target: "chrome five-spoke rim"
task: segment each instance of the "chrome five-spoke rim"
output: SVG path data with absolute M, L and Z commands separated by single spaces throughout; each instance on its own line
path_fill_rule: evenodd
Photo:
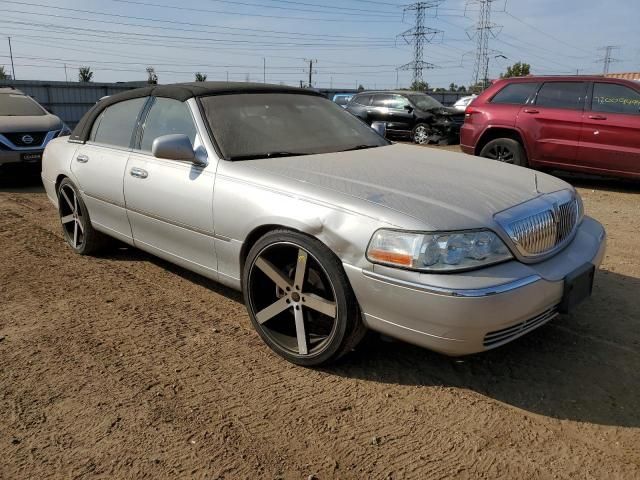
M 507 163 L 514 163 L 514 155 L 513 151 L 509 148 L 503 145 L 497 145 L 493 146 L 487 153 L 487 158 L 496 160 Z
M 429 135 L 427 130 L 426 127 L 422 126 L 418 126 L 415 131 L 414 138 L 415 142 L 419 144 L 423 144 L 427 142 L 428 140 Z
M 77 249 L 81 247 L 84 241 L 84 230 L 82 212 L 79 206 L 78 200 L 75 191 L 68 185 L 63 185 L 60 189 L 59 203 L 61 221 L 66 237 L 73 247 Z
M 258 255 L 251 266 L 247 285 L 251 310 L 261 331 L 282 350 L 298 355 L 317 355 L 326 349 L 335 333 L 338 314 L 335 290 L 328 274 L 316 258 L 307 250 L 293 243 L 281 242 L 266 246 Z

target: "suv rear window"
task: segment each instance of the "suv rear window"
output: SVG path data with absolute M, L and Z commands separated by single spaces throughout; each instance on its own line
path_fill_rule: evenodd
M 538 93 L 536 100 L 536 105 L 542 107 L 566 109 L 582 109 L 586 92 L 586 82 L 547 82 L 542 87 Z
M 538 86 L 538 83 L 512 83 L 507 85 L 495 95 L 491 101 L 491 103 L 500 104 L 514 104 L 518 105 L 526 103 L 528 99 L 532 98 Z
M 623 85 L 608 83 L 595 83 L 594 86 L 592 102 L 592 110 L 597 112 L 627 114 L 640 114 L 640 93 L 632 88 Z
M 42 116 L 46 114 L 45 110 L 35 101 L 29 97 L 24 95 L 8 94 L 0 94 L 0 116 Z

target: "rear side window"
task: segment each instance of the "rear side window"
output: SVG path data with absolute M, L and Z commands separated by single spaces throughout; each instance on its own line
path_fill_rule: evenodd
M 584 104 L 584 100 L 586 93 L 586 82 L 549 82 L 544 84 L 538 93 L 536 101 L 536 106 L 544 107 L 566 109 L 576 109 L 581 110 Z
M 354 103 L 365 106 L 369 106 L 371 102 L 372 95 L 359 95 L 353 98 L 352 102 Z
M 640 93 L 627 86 L 609 83 L 595 83 L 594 86 L 592 102 L 592 110 L 597 112 L 627 114 L 640 114 Z
M 528 100 L 533 97 L 538 86 L 538 83 L 512 83 L 507 85 L 495 95 L 491 101 L 491 103 L 498 104 L 510 104 L 521 105 L 527 103 Z
M 196 128 L 191 114 L 188 107 L 185 103 L 173 99 L 161 98 L 157 98 L 150 109 L 146 119 L 141 143 L 140 150 L 150 152 L 154 140 L 160 136 L 172 134 L 184 134 L 188 136 L 193 144 L 196 136 Z
M 379 107 L 390 107 L 390 103 L 392 102 L 393 96 L 394 95 L 390 95 L 386 94 L 388 95 L 375 95 L 373 98 L 372 106 Z
M 106 108 L 100 116 L 94 123 L 91 133 L 90 139 L 97 143 L 124 148 L 129 148 L 140 111 L 148 98 L 138 98 L 118 103 Z

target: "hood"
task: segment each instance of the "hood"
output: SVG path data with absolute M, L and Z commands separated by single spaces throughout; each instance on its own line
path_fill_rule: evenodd
M 49 114 L 38 116 L 0 116 L 0 133 L 5 133 L 22 132 L 26 133 L 31 132 L 45 132 L 62 129 L 62 122 L 57 116 Z
M 554 177 L 528 169 L 464 154 L 416 146 L 395 144 L 390 146 L 347 152 L 246 161 L 247 166 L 357 198 L 374 205 L 391 209 L 421 222 L 430 230 L 451 230 L 494 226 L 493 214 L 546 193 L 573 187 Z M 334 195 L 325 200 L 339 203 Z

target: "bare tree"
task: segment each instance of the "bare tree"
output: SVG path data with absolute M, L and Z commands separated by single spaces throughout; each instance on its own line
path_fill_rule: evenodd
M 157 84 L 158 82 L 158 77 L 153 66 L 148 66 L 146 69 L 147 75 L 148 73 L 148 78 L 147 83 L 150 84 Z
M 93 77 L 94 72 L 91 71 L 90 67 L 86 66 L 83 66 L 79 68 L 78 76 L 79 82 L 91 82 Z
M 205 82 L 207 79 L 207 74 L 199 72 L 196 72 L 195 75 L 195 81 L 198 82 Z

